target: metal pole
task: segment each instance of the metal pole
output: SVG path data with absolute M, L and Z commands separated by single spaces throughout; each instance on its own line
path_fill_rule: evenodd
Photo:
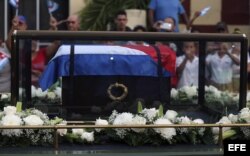
M 4 0 L 4 38 L 6 41 L 8 34 L 8 5 L 6 4 L 8 4 L 7 0 Z
M 40 30 L 40 0 L 36 0 L 36 30 Z

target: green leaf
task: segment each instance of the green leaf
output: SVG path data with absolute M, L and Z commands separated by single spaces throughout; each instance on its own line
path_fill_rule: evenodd
M 142 103 L 139 99 L 137 107 L 137 112 L 138 114 L 142 112 L 143 108 Z
M 163 109 L 162 103 L 159 107 L 159 108 L 158 112 L 159 110 L 158 115 L 159 117 L 163 117 L 164 116 Z

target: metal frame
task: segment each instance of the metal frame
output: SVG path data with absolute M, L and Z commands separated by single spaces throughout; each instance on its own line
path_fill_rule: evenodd
M 69 31 L 15 31 L 12 35 L 12 43 L 13 47 L 11 51 L 12 55 L 11 68 L 11 104 L 14 106 L 19 99 L 18 89 L 19 89 L 19 54 L 19 40 L 23 39 L 34 40 L 49 40 L 47 39 L 56 40 L 70 40 L 73 44 L 74 40 L 83 40 L 87 41 L 92 40 L 99 41 L 112 40 L 133 41 L 137 40 L 146 41 L 195 41 L 199 42 L 199 80 L 199 95 L 198 104 L 204 104 L 205 82 L 205 50 L 206 42 L 212 41 L 223 42 L 240 42 L 241 46 L 240 79 L 240 87 L 239 108 L 243 108 L 246 104 L 247 74 L 247 54 L 248 42 L 247 38 L 245 34 L 213 34 L 203 33 L 193 34 L 171 33 L 157 33 L 147 32 L 143 33 L 131 32 L 109 32 L 87 31 L 79 31 L 75 32 Z

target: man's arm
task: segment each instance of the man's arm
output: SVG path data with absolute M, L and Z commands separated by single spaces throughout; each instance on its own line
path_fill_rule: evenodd
M 232 59 L 233 63 L 237 64 L 235 65 L 240 65 L 240 60 L 234 55 L 227 51 L 227 55 Z
M 186 24 L 187 30 L 189 30 L 190 26 L 190 22 L 188 17 L 186 13 L 187 12 L 185 12 L 181 14 L 181 16 L 183 20 Z

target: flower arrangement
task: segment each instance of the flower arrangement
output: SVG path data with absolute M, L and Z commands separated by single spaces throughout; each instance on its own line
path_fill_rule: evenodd
M 19 105 L 18 107 L 10 106 L 4 107 L 4 111 L 0 111 L 0 126 L 33 126 L 52 125 L 61 124 L 67 122 L 57 117 L 53 119 L 49 119 L 47 115 L 36 109 L 27 109 L 23 111 L 21 110 L 21 106 Z M 49 129 L 2 129 L 4 130 L 0 130 L 0 146 L 15 146 L 36 145 L 45 145 L 52 144 L 54 139 L 53 132 L 53 130 Z
M 213 86 L 209 85 L 211 86 L 205 86 L 205 101 L 204 105 L 208 108 L 214 111 L 221 113 L 227 113 L 224 111 L 238 110 L 238 106 L 239 96 L 229 92 L 223 92 L 219 90 Z M 176 105 L 179 104 L 187 104 L 191 105 L 194 104 L 198 104 L 197 100 L 198 98 L 198 92 L 197 87 L 193 86 L 185 86 L 177 90 L 173 88 L 171 91 L 171 102 Z M 248 101 L 250 101 L 250 95 L 249 93 L 249 97 Z

